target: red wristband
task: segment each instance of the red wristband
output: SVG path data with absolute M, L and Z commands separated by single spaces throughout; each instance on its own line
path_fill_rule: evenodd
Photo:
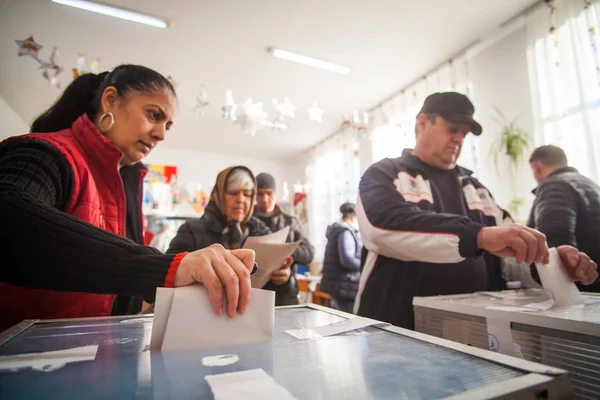
M 169 288 L 175 287 L 174 286 L 174 281 L 175 275 L 180 264 L 182 260 L 188 253 L 189 252 L 184 252 L 177 254 L 171 263 L 166 277 L 164 287 Z

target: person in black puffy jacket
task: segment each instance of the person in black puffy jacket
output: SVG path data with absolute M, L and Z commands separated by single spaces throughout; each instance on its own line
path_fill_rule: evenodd
M 590 179 L 582 175 L 573 167 L 569 167 L 566 155 L 561 148 L 547 144 L 534 150 L 529 161 L 534 176 L 539 185 L 533 192 L 536 196 L 528 221 L 528 226 L 538 230 L 546 235 L 548 247 L 557 247 L 563 245 L 571 245 L 589 256 L 596 264 L 600 263 L 600 187 Z M 580 290 L 600 292 L 600 280 L 596 280 L 594 284 L 584 287 L 577 281 Z M 534 276 L 536 271 L 531 271 Z
M 360 277 L 362 243 L 359 236 L 355 205 L 351 203 L 345 203 L 339 208 L 342 215 L 342 220 L 328 226 L 326 235 L 328 240 L 323 263 L 323 275 L 320 289 L 330 295 L 333 307 L 351 314 L 358 289 Z

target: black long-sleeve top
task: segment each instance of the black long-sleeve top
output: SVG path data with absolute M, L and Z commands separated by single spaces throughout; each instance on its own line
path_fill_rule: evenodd
M 64 212 L 73 189 L 73 171 L 65 157 L 53 146 L 41 141 L 18 139 L 0 143 L 0 251 L 4 255 L 0 270 L 0 282 L 33 288 L 68 291 L 136 296 L 153 299 L 157 287 L 163 286 L 170 265 L 176 255 L 165 255 L 155 249 L 139 245 L 128 239 L 96 227 Z

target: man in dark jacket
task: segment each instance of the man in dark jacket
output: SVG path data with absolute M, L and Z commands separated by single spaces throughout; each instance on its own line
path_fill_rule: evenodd
M 528 221 L 528 226 L 535 228 L 546 235 L 547 242 L 549 247 L 556 247 L 562 245 L 572 245 L 588 255 L 596 264 L 600 263 L 600 187 L 588 178 L 579 174 L 576 169 L 568 166 L 567 158 L 562 148 L 550 145 L 539 147 L 533 151 L 529 161 L 535 178 L 539 185 L 533 192 L 536 196 Z M 600 292 L 600 279 L 593 284 L 583 289 L 579 284 L 581 290 Z
M 405 150 L 400 158 L 382 160 L 371 166 L 360 180 L 357 214 L 364 247 L 368 249 L 354 309 L 360 315 L 388 322 L 398 326 L 412 329 L 414 325 L 412 300 L 414 296 L 428 296 L 466 293 L 494 289 L 500 279 L 499 257 L 516 257 L 517 263 L 548 263 L 549 255 L 544 235 L 534 229 L 513 224 L 508 214 L 497 205 L 488 190 L 469 171 L 456 165 L 464 138 L 469 133 L 480 135 L 483 127 L 473 119 L 474 106 L 466 96 L 453 92 L 430 94 L 416 118 L 416 145 L 414 150 Z M 560 246 L 558 253 L 562 260 L 587 285 L 597 278 L 596 268 L 586 255 L 569 246 Z
M 277 290 L 277 305 L 291 305 L 298 304 L 298 289 L 295 277 L 295 264 L 309 265 L 312 261 L 314 256 L 314 249 L 307 239 L 302 233 L 300 223 L 294 216 L 284 213 L 276 202 L 276 185 L 274 177 L 267 173 L 261 173 L 256 177 L 257 183 L 257 200 L 254 215 L 268 226 L 271 231 L 276 232 L 289 225 L 290 229 L 286 242 L 293 242 L 300 241 L 300 245 L 292 255 L 291 259 L 286 262 L 280 269 L 273 272 L 272 279 L 265 287 L 265 289 Z

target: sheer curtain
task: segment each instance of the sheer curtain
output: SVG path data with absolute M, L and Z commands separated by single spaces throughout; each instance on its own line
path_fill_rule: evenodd
M 599 80 L 600 72 L 597 44 L 598 45 L 600 6 L 598 1 L 593 1 L 586 10 L 584 0 L 572 1 L 553 1 L 555 10 L 552 15 L 550 7 L 541 7 L 527 16 L 527 33 L 528 37 L 527 52 L 534 116 L 536 145 L 553 144 L 561 147 L 566 152 L 570 165 L 575 167 L 583 174 L 598 182 L 600 178 L 600 88 Z
M 357 202 L 358 184 L 360 177 L 358 147 L 358 138 L 349 130 L 339 132 L 319 145 L 309 153 L 309 162 L 305 172 L 309 184 L 308 201 L 308 208 L 309 216 L 308 231 L 309 239 L 315 248 L 315 261 L 322 261 L 327 240 L 325 236 L 327 226 L 341 218 L 339 207 L 345 202 Z
M 380 122 L 372 129 L 372 145 L 373 161 L 375 162 L 387 157 L 392 158 L 399 157 L 403 149 L 414 147 L 416 141 L 414 128 L 417 115 L 426 97 L 432 93 L 446 91 L 456 91 L 468 95 L 473 102 L 472 87 L 468 74 L 468 66 L 466 58 L 462 58 L 450 62 L 413 85 L 407 88 L 400 94 L 390 99 L 375 110 L 375 121 Z M 477 153 L 478 139 L 472 135 L 468 135 L 465 140 L 459 160 L 459 164 L 476 172 L 477 168 L 477 161 L 475 157 Z

